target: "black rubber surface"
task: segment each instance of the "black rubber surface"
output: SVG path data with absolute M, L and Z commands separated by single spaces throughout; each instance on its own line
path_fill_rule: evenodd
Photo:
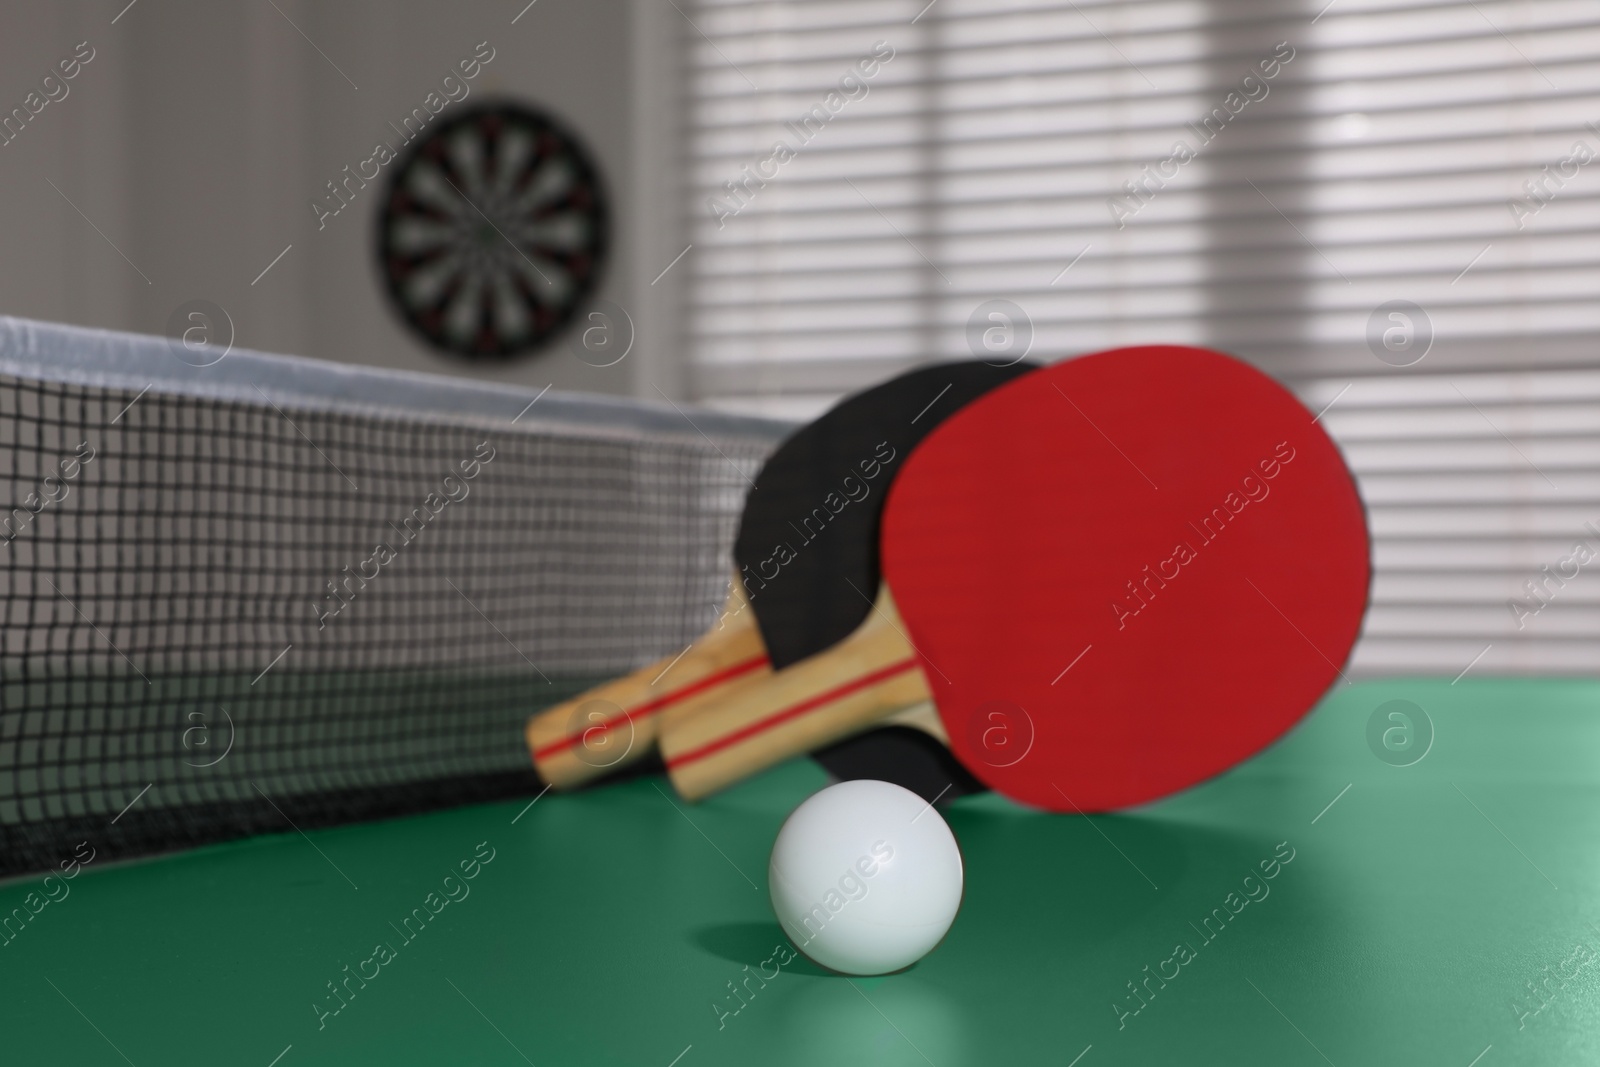
M 784 441 L 761 468 L 743 514 L 733 550 L 773 668 L 781 669 L 833 646 L 857 629 L 870 613 L 880 579 L 878 537 L 889 484 L 912 449 L 943 420 L 974 399 L 1036 367 L 1025 362 L 1002 368 L 971 360 L 922 367 L 847 398 Z

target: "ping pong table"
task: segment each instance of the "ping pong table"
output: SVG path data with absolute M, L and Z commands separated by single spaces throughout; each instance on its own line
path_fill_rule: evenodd
M 12 918 L 0 956 L 0 1014 L 5 1063 L 318 1065 L 467 1063 L 560 1065 L 863 1064 L 1400 1064 L 1584 1064 L 1600 1057 L 1600 683 L 1496 679 L 1370 681 L 1338 688 L 1280 744 L 1219 778 L 1142 810 L 1092 818 L 1034 813 L 991 795 L 963 798 L 945 811 L 964 851 L 968 882 L 962 911 L 944 944 L 906 972 L 864 980 L 829 975 L 789 951 L 766 903 L 766 856 L 783 817 L 826 779 L 812 762 L 796 760 L 699 805 L 685 805 L 657 778 L 325 830 L 284 832 L 121 866 L 89 862 L 46 883 L 34 878 L 0 887 L 0 913 Z

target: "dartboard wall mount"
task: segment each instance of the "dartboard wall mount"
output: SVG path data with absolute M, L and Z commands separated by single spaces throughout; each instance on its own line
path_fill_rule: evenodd
M 406 325 L 434 350 L 474 361 L 506 361 L 546 346 L 568 325 L 596 289 L 608 255 L 609 215 L 605 190 L 590 152 L 564 125 L 544 112 L 519 103 L 498 101 L 477 105 L 441 122 L 399 158 L 390 177 L 378 225 L 378 264 L 390 301 Z

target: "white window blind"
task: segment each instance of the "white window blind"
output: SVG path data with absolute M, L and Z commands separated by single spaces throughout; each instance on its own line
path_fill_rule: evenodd
M 718 2 L 685 5 L 691 78 L 689 363 L 696 398 L 722 408 L 806 417 L 844 393 L 924 361 L 972 356 L 975 317 L 1043 361 L 1124 344 L 1169 341 L 1214 346 L 1253 361 L 1298 389 L 1345 448 L 1370 509 L 1377 563 L 1373 606 L 1354 666 L 1384 672 L 1594 671 L 1600 664 L 1600 522 L 1600 6 L 1592 0 L 1210 0 Z

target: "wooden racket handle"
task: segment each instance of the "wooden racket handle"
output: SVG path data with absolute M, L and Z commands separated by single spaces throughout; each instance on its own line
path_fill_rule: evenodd
M 745 605 L 741 591 L 731 598 L 718 628 L 708 632 L 681 654 L 667 657 L 532 716 L 525 727 L 526 742 L 539 775 L 554 788 L 571 788 L 623 767 L 654 750 L 661 715 L 669 709 L 690 709 L 717 698 L 745 679 L 772 674 L 752 611 L 736 609 Z
M 835 647 L 762 679 L 750 682 L 691 709 L 676 706 L 663 715 L 658 741 L 671 781 L 685 799 L 698 800 L 774 764 L 873 726 L 893 714 L 932 699 L 887 590 L 882 590 L 872 616 L 855 633 Z

